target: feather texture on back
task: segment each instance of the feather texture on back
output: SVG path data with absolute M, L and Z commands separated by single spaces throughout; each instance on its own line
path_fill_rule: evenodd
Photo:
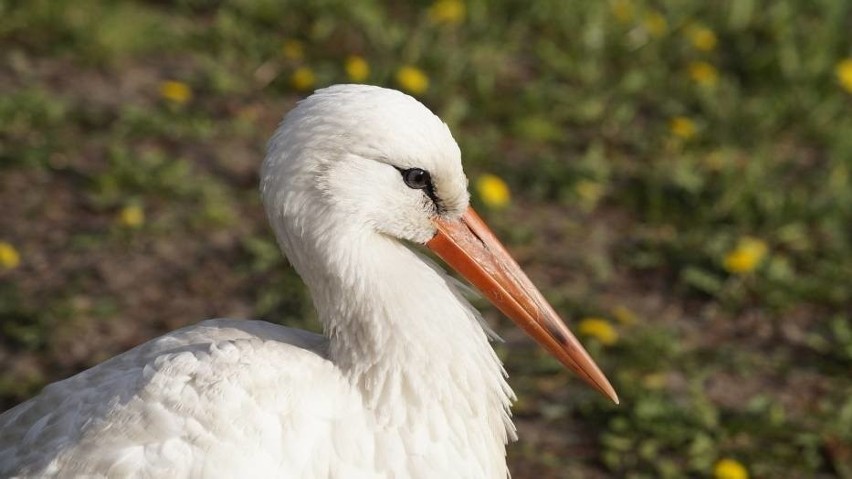
M 257 321 L 211 320 L 157 338 L 71 378 L 48 386 L 38 397 L 0 415 L 0 477 L 15 476 L 30 477 L 90 475 L 108 477 L 269 477 L 272 472 L 278 477 L 373 477 L 373 443 L 365 433 L 371 429 L 357 393 L 324 356 L 328 340 L 318 335 Z

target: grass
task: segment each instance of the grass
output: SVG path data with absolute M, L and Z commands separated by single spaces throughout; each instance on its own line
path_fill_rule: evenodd
M 585 338 L 622 395 L 621 407 L 610 406 L 575 381 L 488 310 L 507 342 L 499 346 L 519 396 L 516 414 L 522 441 L 509 449 L 517 477 L 711 477 L 719 459 L 735 458 L 755 477 L 850 477 L 852 473 L 852 287 L 852 180 L 852 85 L 842 83 L 841 62 L 852 55 L 852 5 L 833 1 L 723 2 L 446 2 L 399 5 L 388 2 L 174 1 L 38 0 L 2 4 L 0 94 L 0 240 L 16 248 L 21 264 L 0 270 L 0 403 L 10 407 L 44 386 L 162 332 L 210 316 L 251 316 L 313 328 L 310 299 L 280 256 L 264 222 L 255 187 L 264 143 L 285 110 L 315 87 L 347 81 L 346 58 L 360 55 L 369 65 L 368 83 L 404 88 L 396 72 L 409 65 L 426 75 L 429 87 L 415 94 L 449 124 L 462 148 L 468 175 L 496 174 L 508 183 L 513 196 L 508 208 L 491 208 L 475 193 L 474 200 L 556 306 L 574 324 L 592 316 L 609 321 L 619 338 L 610 346 Z M 163 97 L 164 81 L 185 84 L 190 94 Z M 123 223 L 122 210 L 131 205 L 144 213 L 140 224 Z

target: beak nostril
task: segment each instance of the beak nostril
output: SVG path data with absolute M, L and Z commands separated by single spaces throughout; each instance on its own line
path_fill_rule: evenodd
M 483 247 L 487 248 L 487 244 L 485 242 L 476 231 L 471 228 L 467 225 L 465 225 L 474 238 L 475 238 L 481 243 Z

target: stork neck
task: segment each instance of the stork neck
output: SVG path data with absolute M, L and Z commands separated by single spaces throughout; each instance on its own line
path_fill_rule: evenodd
M 508 416 L 508 407 L 513 395 L 505 380 L 505 372 L 477 318 L 478 314 L 441 272 L 431 266 L 421 257 L 394 239 L 374 233 L 365 233 L 360 238 L 350 234 L 345 244 L 336 245 L 337 257 L 329 260 L 326 274 L 306 279 L 312 291 L 320 318 L 330 341 L 329 357 L 361 392 L 367 407 L 377 412 L 379 423 L 390 426 L 416 418 L 419 408 L 426 418 L 437 400 L 449 409 L 463 407 L 461 413 L 479 417 L 491 426 L 499 425 L 497 439 L 502 445 L 514 431 Z M 405 408 L 393 407 L 405 403 Z
M 502 377 L 502 368 L 475 316 L 475 311 L 438 270 L 430 266 L 418 255 L 397 241 L 382 235 L 370 235 L 369 239 L 347 242 L 346 261 L 336 261 L 348 265 L 333 272 L 336 277 L 319 288 L 312 287 L 321 321 L 330 340 L 330 358 L 356 384 L 360 386 L 368 402 L 375 404 L 382 395 L 371 377 L 398 373 L 412 381 L 426 381 L 432 376 L 424 373 L 443 363 L 453 363 L 454 367 L 467 366 L 476 374 Z
M 516 436 L 508 408 L 514 396 L 505 379 L 505 373 L 482 328 L 477 321 L 477 313 L 440 271 L 427 264 L 421 257 L 397 241 L 346 221 L 327 221 L 333 231 L 302 227 L 298 221 L 280 221 L 272 214 L 273 226 L 284 251 L 309 288 L 329 342 L 329 358 L 360 393 L 366 410 L 375 420 L 376 434 L 386 440 L 389 451 L 402 444 L 413 460 L 442 464 L 445 471 L 467 470 L 466 477 L 506 477 L 505 444 Z

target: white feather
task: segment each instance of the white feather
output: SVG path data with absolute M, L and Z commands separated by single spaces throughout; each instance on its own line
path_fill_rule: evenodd
M 467 182 L 461 168 L 459 151 L 446 126 L 417 101 L 396 91 L 349 85 L 320 90 L 289 114 L 271 141 L 261 177 L 264 202 L 279 244 L 310 289 L 326 336 L 255 321 L 211 320 L 164 335 L 73 377 L 46 387 L 39 396 L 0 415 L 0 477 L 271 477 L 314 478 L 405 477 L 506 478 L 505 443 L 516 435 L 508 413 L 513 395 L 477 313 L 463 297 L 456 282 L 399 241 L 426 242 L 435 232 L 429 218 L 434 212 L 421 191 L 405 187 L 396 168 L 421 167 L 431 172 L 444 215 L 460 215 L 468 205 Z

